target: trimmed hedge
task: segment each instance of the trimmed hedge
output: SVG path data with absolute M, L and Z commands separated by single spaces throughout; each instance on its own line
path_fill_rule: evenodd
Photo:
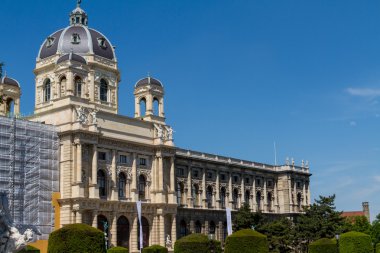
M 127 248 L 121 247 L 114 247 L 109 249 L 108 248 L 107 253 L 127 253 L 129 252 Z
M 34 247 L 30 245 L 27 245 L 25 248 L 20 251 L 17 252 L 20 253 L 26 253 L 24 252 L 33 253 L 40 253 L 40 250 L 39 249 Z
M 379 243 L 377 244 L 376 245 L 376 253 L 380 253 L 380 243 Z
M 311 243 L 310 242 L 309 249 L 309 253 L 337 253 L 338 251 L 337 243 L 335 239 L 322 238 Z
M 373 251 L 371 240 L 371 237 L 368 235 L 363 233 L 352 231 L 353 232 L 348 232 L 343 234 L 340 236 L 339 245 L 339 252 L 342 253 L 372 253 Z
M 218 253 L 221 252 L 221 246 L 219 241 L 211 240 L 209 240 L 207 236 L 203 234 L 195 233 L 181 238 L 176 241 L 174 247 L 174 253 L 210 253 L 212 248 Z
M 160 245 L 153 245 L 145 248 L 143 248 L 142 253 L 168 253 L 168 249 Z
M 238 231 L 227 237 L 225 247 L 225 253 L 269 253 L 269 248 L 267 238 L 268 237 L 256 231 L 249 229 L 244 229 L 239 231 Z
M 48 253 L 106 253 L 104 233 L 100 230 L 85 224 L 71 224 L 57 230 L 51 233 L 49 237 L 48 244 Z

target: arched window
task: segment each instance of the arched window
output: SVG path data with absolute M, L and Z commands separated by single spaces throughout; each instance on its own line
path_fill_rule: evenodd
M 46 102 L 50 101 L 51 95 L 51 83 L 50 79 L 47 79 L 45 82 L 43 90 L 44 96 L 44 102 Z
M 238 209 L 238 196 L 239 198 L 238 193 L 238 189 L 234 189 L 233 192 L 233 205 L 234 209 Z
M 146 100 L 143 96 L 143 98 L 141 98 L 139 102 L 140 112 L 140 116 L 143 117 L 146 115 Z
M 148 247 L 149 245 L 149 233 L 150 235 L 149 227 L 149 223 L 147 219 L 143 216 L 141 218 L 142 224 L 143 244 L 143 248 Z M 138 248 L 140 251 L 140 242 L 139 244 L 140 238 L 140 224 L 138 220 L 137 233 L 138 233 L 137 235 L 138 241 L 137 239 L 138 244 Z
M 212 208 L 213 203 L 212 202 L 213 194 L 213 190 L 212 186 L 208 186 L 207 188 L 206 195 L 206 199 L 208 206 L 208 208 Z
M 124 248 L 129 248 L 129 242 L 130 232 L 129 223 L 128 219 L 124 216 L 122 216 L 118 218 L 117 223 L 117 246 L 126 247 Z
M 209 223 L 209 235 L 215 235 L 216 227 L 215 223 L 212 221 Z
M 60 85 L 58 93 L 59 91 L 59 97 L 61 97 L 65 95 L 66 85 L 67 80 L 65 76 L 63 76 L 60 80 Z
M 225 200 L 226 198 L 226 191 L 225 187 L 222 187 L 220 193 L 220 202 L 221 208 L 225 208 L 226 206 Z
M 180 238 L 183 237 L 187 235 L 187 225 L 185 221 L 183 219 L 180 223 Z
M 200 205 L 199 202 L 199 188 L 198 184 L 194 184 L 192 190 L 192 197 L 194 202 L 194 206 L 197 207 Z
M 106 177 L 105 173 L 101 170 L 98 170 L 97 175 L 97 181 L 99 192 L 99 197 L 102 198 L 106 198 L 107 194 L 106 187 Z
M 248 190 L 246 190 L 245 195 L 245 203 L 249 205 L 250 205 L 250 191 Z
M 225 242 L 228 235 L 227 224 L 227 222 L 223 222 L 223 233 L 222 238 L 223 236 L 223 241 L 221 242 Z
M 108 100 L 108 86 L 107 82 L 103 79 L 101 79 L 100 84 L 100 100 L 104 102 L 107 102 Z
M 146 180 L 144 176 L 142 175 L 140 175 L 139 178 L 139 188 L 138 186 L 139 192 L 138 190 L 139 196 L 139 200 L 145 200 L 146 198 L 146 190 L 145 188 L 146 184 Z
M 198 221 L 200 220 L 196 221 L 195 226 L 195 233 L 201 233 L 202 231 L 202 225 L 200 221 Z
M 77 76 L 76 78 L 75 76 L 75 96 L 80 97 L 82 96 L 82 82 L 81 78 Z
M 298 208 L 301 208 L 302 202 L 302 197 L 301 193 L 298 193 L 297 196 L 297 204 Z
M 6 114 L 7 116 L 11 116 L 12 113 L 14 113 L 14 100 L 12 98 L 8 98 L 6 101 Z
M 180 205 L 184 205 L 185 200 L 184 193 L 184 186 L 183 182 L 179 182 L 177 188 L 177 203 Z
M 270 191 L 267 195 L 267 199 L 268 211 L 271 211 L 272 203 L 272 194 Z
M 109 231 L 109 227 L 110 223 L 109 225 L 107 218 L 103 215 L 98 215 L 97 218 L 97 228 L 104 232 L 108 235 Z
M 123 199 L 125 198 L 126 186 L 126 178 L 124 173 L 119 173 L 118 189 L 118 193 L 119 199 Z
M 154 98 L 153 101 L 153 114 L 157 116 L 159 116 L 160 113 L 159 108 L 159 100 L 156 98 Z
M 259 191 L 256 193 L 256 197 L 257 209 L 259 212 L 261 209 L 261 192 Z

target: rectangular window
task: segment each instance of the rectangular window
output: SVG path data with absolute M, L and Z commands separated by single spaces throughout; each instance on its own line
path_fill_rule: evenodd
M 234 179 L 234 183 L 237 183 L 238 181 L 238 176 L 234 176 L 233 179 Z
M 119 158 L 119 163 L 123 164 L 127 164 L 128 160 L 127 161 L 127 156 L 125 155 L 120 155 Z
M 226 175 L 224 174 L 220 174 L 221 180 L 224 181 L 226 180 Z
M 261 180 L 259 179 L 257 179 L 257 186 L 261 186 Z
M 247 184 L 251 183 L 250 182 L 249 178 L 245 178 L 245 183 Z
M 98 160 L 106 160 L 106 152 L 98 152 Z
M 212 172 L 207 172 L 207 177 L 208 179 L 212 179 Z
M 272 187 L 272 181 L 268 181 L 268 187 Z
M 180 176 L 184 176 L 185 174 L 184 168 L 177 168 L 177 175 Z
M 197 170 L 193 170 L 193 176 L 194 178 L 198 178 L 199 176 L 199 171 Z
M 144 158 L 140 158 L 139 161 L 139 165 L 146 166 L 146 159 Z

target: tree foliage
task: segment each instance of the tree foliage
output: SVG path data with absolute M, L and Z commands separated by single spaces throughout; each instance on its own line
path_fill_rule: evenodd
M 280 218 L 282 219 L 272 221 L 264 222 L 256 228 L 257 231 L 263 234 L 267 235 L 267 238 L 269 245 L 270 252 L 277 253 L 285 253 L 293 251 L 291 247 L 293 237 L 292 233 L 293 227 L 292 223 L 289 219 L 285 218 Z
M 258 226 L 264 221 L 264 217 L 263 216 L 260 212 L 256 213 L 252 213 L 248 204 L 244 202 L 244 204 L 238 211 L 234 216 L 233 222 L 234 226 L 234 231 L 236 231 L 244 229 L 250 229 L 254 228 Z

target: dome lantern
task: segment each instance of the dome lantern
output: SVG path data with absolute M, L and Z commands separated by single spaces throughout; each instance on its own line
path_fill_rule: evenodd
M 77 6 L 70 14 L 70 25 L 81 25 L 88 26 L 88 17 L 86 13 L 83 9 L 80 8 L 81 0 L 77 0 Z

